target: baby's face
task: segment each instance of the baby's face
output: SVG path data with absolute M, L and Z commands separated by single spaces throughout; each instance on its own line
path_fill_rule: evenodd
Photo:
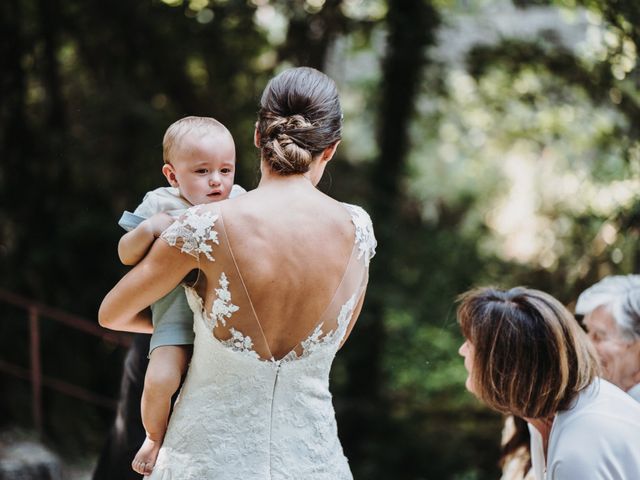
M 232 139 L 229 135 L 213 134 L 201 135 L 187 133 L 180 140 L 178 144 L 174 146 L 171 165 L 164 165 L 171 168 L 175 182 L 172 181 L 172 176 L 165 173 L 171 184 L 179 189 L 182 196 L 193 205 L 203 204 L 223 200 L 229 197 L 234 180 L 235 168 L 235 147 Z

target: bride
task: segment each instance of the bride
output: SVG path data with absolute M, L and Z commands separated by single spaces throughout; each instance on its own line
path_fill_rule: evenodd
M 254 141 L 261 151 L 261 180 L 257 189 L 231 200 L 194 207 L 163 233 L 145 259 L 129 272 L 105 298 L 100 310 L 100 324 L 117 330 L 149 331 L 148 320 L 138 313 L 174 288 L 187 273 L 197 268 L 201 273 L 195 286 L 186 290 L 194 316 L 195 343 L 191 365 L 169 423 L 167 433 L 150 478 L 163 480 L 208 479 L 349 479 L 353 478 L 339 441 L 328 382 L 332 359 L 350 334 L 362 306 L 368 278 L 368 266 L 376 245 L 369 216 L 359 207 L 340 203 L 315 189 L 341 138 L 342 114 L 335 84 L 329 77 L 309 67 L 286 70 L 269 82 L 262 96 Z

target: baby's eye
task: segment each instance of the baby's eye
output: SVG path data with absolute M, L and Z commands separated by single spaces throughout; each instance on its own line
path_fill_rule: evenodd
M 232 169 L 230 168 L 223 168 L 222 170 L 221 168 L 221 173 L 225 174 L 232 173 Z
M 200 174 L 204 174 L 208 173 L 208 169 L 199 169 L 195 171 L 195 173 Z

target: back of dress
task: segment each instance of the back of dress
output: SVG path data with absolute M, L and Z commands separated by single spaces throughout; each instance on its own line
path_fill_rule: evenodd
M 344 204 L 353 224 L 353 245 L 340 279 L 322 313 L 316 318 L 290 318 L 286 323 L 295 334 L 280 333 L 279 340 L 285 339 L 286 348 L 274 349 L 267 339 L 269 323 L 261 322 L 231 244 L 220 204 L 195 207 L 161 235 L 163 239 L 183 252 L 198 257 L 209 282 L 204 301 L 192 288 L 186 291 L 194 316 L 195 344 L 190 369 L 170 421 L 168 431 L 151 478 L 164 479 L 348 479 L 352 477 L 338 438 L 334 411 L 328 386 L 332 361 L 355 317 L 367 285 L 369 260 L 374 254 L 376 245 L 369 216 L 361 208 Z

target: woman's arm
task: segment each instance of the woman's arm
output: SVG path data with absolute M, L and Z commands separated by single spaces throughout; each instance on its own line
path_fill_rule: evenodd
M 340 344 L 339 349 L 344 345 L 350 335 L 353 328 L 361 312 L 364 302 L 366 291 L 366 286 L 365 286 L 359 298 L 357 303 L 354 308 L 351 319 L 344 336 Z
M 142 313 L 147 307 L 167 294 L 180 283 L 185 276 L 192 270 L 198 268 L 198 259 L 191 255 L 181 253 L 179 249 L 170 246 L 163 241 L 154 243 L 150 251 L 141 262 L 122 278 L 112 290 L 105 297 L 100 307 L 98 316 L 100 325 L 109 329 L 145 333 L 150 333 L 152 329 L 150 318 Z

